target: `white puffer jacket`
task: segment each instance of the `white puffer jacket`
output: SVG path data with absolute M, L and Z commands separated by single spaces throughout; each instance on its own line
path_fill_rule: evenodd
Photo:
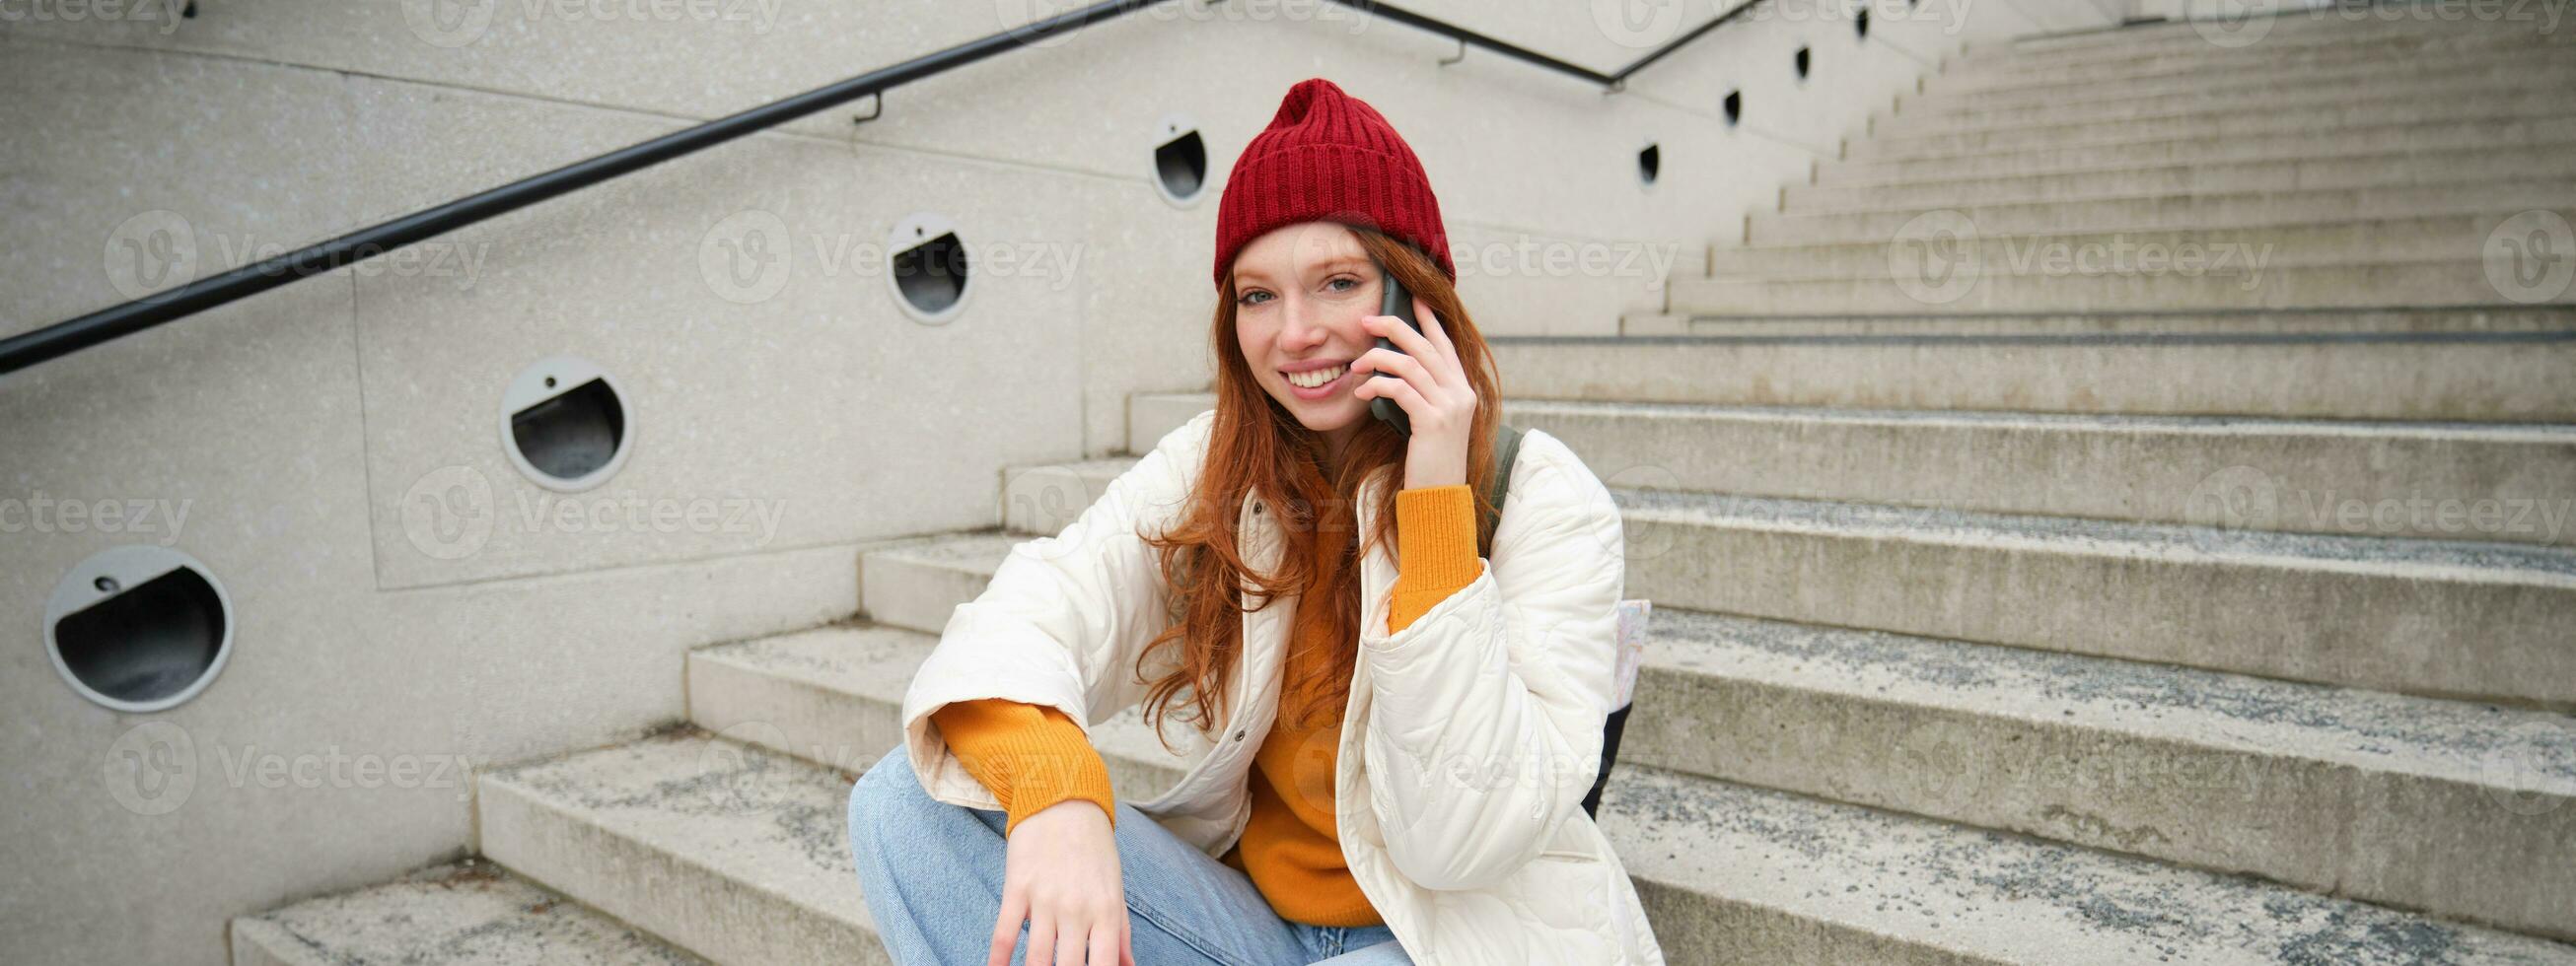
M 1526 429 L 1485 571 L 1395 635 L 1384 632 L 1397 563 L 1380 547 L 1362 562 L 1363 630 L 1339 747 L 1335 784 L 1339 839 L 1357 883 L 1415 962 L 1424 966 L 1659 964 L 1664 960 L 1622 863 L 1580 803 L 1597 774 L 1603 727 L 1614 691 L 1615 605 L 1625 589 L 1622 517 L 1605 487 L 1561 440 Z M 1210 409 L 1169 434 L 1058 535 L 1018 544 L 977 599 L 957 607 L 902 702 L 907 745 L 922 787 L 940 801 L 992 810 L 1001 804 L 953 757 L 929 717 L 946 703 L 996 697 L 1055 707 L 1087 730 L 1142 701 L 1147 687 L 1131 672 L 1142 648 L 1163 626 L 1168 590 L 1140 533 L 1163 533 L 1185 508 L 1215 415 Z M 1184 776 L 1165 794 L 1134 806 L 1214 858 L 1231 848 L 1251 814 L 1246 775 L 1275 714 L 1294 598 L 1244 616 L 1244 650 L 1228 682 L 1233 713 L 1213 740 L 1177 719 L 1166 726 Z M 1281 526 L 1256 495 L 1247 497 L 1238 517 L 1246 562 L 1266 573 L 1279 561 Z M 1359 499 L 1359 533 L 1371 532 L 1379 476 Z

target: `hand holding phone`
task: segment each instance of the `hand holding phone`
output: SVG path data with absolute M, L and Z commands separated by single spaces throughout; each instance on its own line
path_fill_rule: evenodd
M 1382 305 L 1379 315 L 1390 315 L 1401 319 L 1418 333 L 1420 328 L 1415 311 L 1413 298 L 1407 289 L 1381 264 Z M 1390 424 L 1402 435 L 1411 436 L 1408 415 L 1399 403 L 1389 398 L 1377 397 L 1371 400 L 1370 410 L 1375 417 Z M 1378 336 L 1375 346 L 1399 353 L 1403 352 L 1389 337 Z M 1380 370 L 1371 372 L 1371 378 L 1402 378 L 1394 374 Z

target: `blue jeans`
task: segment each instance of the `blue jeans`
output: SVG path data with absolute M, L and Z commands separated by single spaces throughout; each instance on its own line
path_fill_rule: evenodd
M 984 963 L 1000 911 L 1006 863 L 1005 813 L 938 802 L 921 788 L 904 748 L 898 745 L 855 783 L 848 805 L 849 843 L 861 886 L 883 942 L 897 966 Z M 1176 837 L 1133 806 L 1118 801 L 1114 834 L 1130 918 L 1130 942 L 1139 966 L 1308 966 L 1410 966 L 1411 961 L 1385 926 L 1328 927 L 1283 920 L 1246 876 Z M 1028 927 L 1024 921 L 1010 963 L 1021 966 L 1027 954 Z

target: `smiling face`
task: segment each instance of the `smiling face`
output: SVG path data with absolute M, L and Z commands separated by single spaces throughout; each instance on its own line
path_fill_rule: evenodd
M 1249 370 L 1264 389 L 1307 428 L 1325 437 L 1334 458 L 1369 417 L 1369 402 L 1350 391 L 1366 373 L 1354 375 L 1349 365 L 1377 343 L 1362 327 L 1362 318 L 1380 313 L 1381 272 L 1351 229 L 1338 223 L 1317 221 L 1287 225 L 1263 234 L 1239 250 L 1232 265 L 1238 342 Z

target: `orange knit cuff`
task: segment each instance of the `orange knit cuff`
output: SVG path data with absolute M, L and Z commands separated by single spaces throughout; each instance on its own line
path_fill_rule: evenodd
M 1472 492 L 1467 484 L 1460 484 L 1399 490 L 1396 499 L 1399 574 L 1391 595 L 1388 621 L 1389 633 L 1398 632 L 1458 590 L 1474 582 L 1486 566 L 1476 553 L 1477 520 Z
M 1115 828 L 1114 793 L 1105 763 L 1078 724 L 1053 707 L 995 698 L 949 703 L 929 716 L 962 765 L 1004 804 L 1006 838 L 1025 817 L 1071 798 L 1097 803 Z

